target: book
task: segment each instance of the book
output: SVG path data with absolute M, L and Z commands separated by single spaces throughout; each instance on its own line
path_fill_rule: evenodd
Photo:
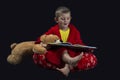
M 97 49 L 97 47 L 89 46 L 77 44 L 73 44 L 66 42 L 68 43 L 49 43 L 48 46 L 53 47 L 63 47 L 77 50 L 82 51 L 88 51 L 92 50 Z

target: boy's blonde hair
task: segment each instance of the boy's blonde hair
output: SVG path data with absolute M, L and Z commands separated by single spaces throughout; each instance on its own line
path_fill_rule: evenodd
M 55 17 L 57 18 L 63 13 L 70 13 L 71 15 L 71 12 L 69 8 L 62 6 L 60 7 L 58 7 L 55 12 Z

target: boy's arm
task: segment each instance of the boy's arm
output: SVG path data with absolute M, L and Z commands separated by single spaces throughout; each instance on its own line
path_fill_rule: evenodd
M 52 27 L 46 32 L 45 33 L 46 35 L 50 34 L 54 34 L 54 28 Z
M 76 31 L 76 44 L 73 44 L 77 46 L 81 45 L 85 45 L 82 40 L 81 37 L 81 36 L 79 31 Z M 94 52 L 94 49 L 90 48 L 89 50 L 88 48 L 88 52 Z
M 78 44 L 85 45 L 82 40 L 81 37 L 80 33 L 77 29 L 76 31 L 75 38 L 75 44 Z
M 35 42 L 35 44 L 40 44 L 41 41 L 39 36 Z
M 48 35 L 49 34 L 53 34 L 53 28 L 50 28 L 48 31 L 43 34 L 44 36 L 44 34 Z M 40 37 L 42 36 L 38 37 L 35 43 L 35 44 L 39 44 L 41 42 Z

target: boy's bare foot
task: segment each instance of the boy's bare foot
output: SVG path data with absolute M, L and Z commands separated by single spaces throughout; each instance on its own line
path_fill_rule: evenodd
M 63 61 L 64 61 L 69 64 L 76 65 L 78 61 L 82 58 L 83 54 L 83 52 L 81 52 L 81 54 L 75 57 L 70 57 L 70 55 L 66 52 L 68 51 L 64 51 L 63 57 Z
M 68 76 L 70 71 L 69 66 L 68 64 L 65 64 L 65 67 L 60 69 L 61 68 L 56 68 L 57 70 L 61 72 L 66 76 Z
M 80 59 L 81 61 L 82 55 L 83 57 L 83 52 L 81 52 L 78 56 L 74 57 L 71 59 L 71 63 L 72 65 L 76 65 L 77 64 Z

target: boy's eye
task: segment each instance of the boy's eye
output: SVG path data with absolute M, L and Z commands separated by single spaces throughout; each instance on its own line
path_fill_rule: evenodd
M 70 18 L 67 18 L 68 21 Z
M 64 20 L 64 18 L 61 18 L 61 20 Z
M 61 20 L 66 20 L 64 19 L 68 20 L 71 19 L 69 17 L 67 18 L 61 18 Z

